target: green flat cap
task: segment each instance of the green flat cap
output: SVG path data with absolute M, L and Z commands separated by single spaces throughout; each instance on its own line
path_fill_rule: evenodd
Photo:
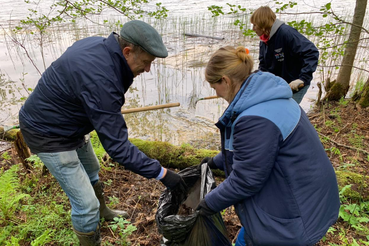
M 120 36 L 125 40 L 135 45 L 139 45 L 143 50 L 156 57 L 164 58 L 168 56 L 168 51 L 163 43 L 162 38 L 158 32 L 150 25 L 142 21 L 137 20 L 133 20 L 124 24 L 120 31 Z

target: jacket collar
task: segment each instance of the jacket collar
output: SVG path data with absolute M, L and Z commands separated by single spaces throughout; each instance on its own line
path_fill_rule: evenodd
M 277 31 L 281 25 L 285 24 L 284 22 L 278 19 L 277 18 L 273 25 L 271 29 L 270 36 L 269 34 L 269 39 L 271 39 L 271 38 Z
M 117 39 L 119 35 L 117 33 L 113 32 L 112 32 L 107 39 L 104 40 L 105 45 L 110 54 L 111 57 L 113 61 L 115 67 L 114 70 L 116 74 L 118 79 L 123 82 L 124 93 L 126 92 L 133 82 L 133 74 L 121 50 Z

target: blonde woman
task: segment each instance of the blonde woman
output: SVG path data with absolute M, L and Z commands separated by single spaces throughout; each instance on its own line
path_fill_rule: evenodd
M 253 29 L 260 38 L 259 63 L 259 70 L 263 71 L 267 71 L 281 77 L 288 82 L 293 92 L 293 99 L 300 103 L 307 91 L 309 87 L 318 63 L 319 54 L 318 50 L 314 44 L 295 29 L 277 19 L 275 13 L 267 6 L 262 6 L 253 13 L 250 20 L 253 25 Z
M 207 157 L 202 161 L 211 167 L 225 171 L 226 179 L 206 196 L 199 204 L 198 208 L 200 215 L 209 216 L 233 205 L 242 225 L 236 244 L 238 246 L 244 245 L 299 246 L 314 245 L 324 236 L 330 226 L 337 220 L 340 204 L 337 183 L 335 173 L 316 132 L 303 110 L 292 98 L 292 91 L 284 79 L 267 72 L 251 72 L 253 65 L 252 59 L 245 51 L 245 47 L 223 47 L 214 53 L 208 62 L 205 72 L 205 77 L 218 96 L 224 98 L 230 104 L 216 124 L 221 132 L 222 152 L 213 158 Z

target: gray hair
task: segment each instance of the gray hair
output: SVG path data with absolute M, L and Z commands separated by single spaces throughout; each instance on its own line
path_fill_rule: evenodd
M 143 50 L 140 46 L 133 44 L 127 41 L 120 36 L 118 36 L 118 42 L 121 49 L 122 50 L 126 47 L 131 47 L 133 52 L 137 54 L 141 53 Z

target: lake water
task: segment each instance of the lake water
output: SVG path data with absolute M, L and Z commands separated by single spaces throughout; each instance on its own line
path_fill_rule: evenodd
M 192 103 L 194 99 L 214 95 L 214 92 L 204 80 L 204 66 L 212 53 L 220 47 L 227 45 L 242 45 L 248 47 L 255 60 L 255 68 L 257 68 L 258 47 L 258 38 L 244 37 L 239 29 L 233 25 L 234 18 L 226 16 L 212 18 L 210 13 L 206 8 L 211 5 L 222 6 L 228 10 L 226 3 L 238 4 L 251 10 L 263 5 L 268 5 L 273 8 L 277 5 L 272 1 L 256 1 L 234 0 L 230 1 L 214 0 L 209 1 L 199 0 L 165 0 L 150 2 L 144 9 L 153 10 L 157 2 L 161 2 L 169 11 L 167 20 L 158 20 L 151 18 L 142 19 L 154 26 L 162 35 L 170 55 L 164 59 L 156 59 L 149 73 L 143 74 L 136 78 L 129 93 L 126 94 L 127 102 L 124 108 L 138 107 L 176 102 L 180 103 L 180 107 L 163 110 L 129 114 L 124 115 L 130 130 L 131 137 L 138 137 L 153 140 L 167 141 L 174 144 L 191 143 L 213 138 L 218 140 L 217 131 L 214 124 L 228 105 L 223 99 L 217 99 L 198 101 L 194 109 Z M 0 90 L 1 102 L 0 125 L 17 125 L 17 116 L 21 103 L 19 99 L 28 95 L 27 88 L 34 88 L 42 72 L 72 44 L 79 39 L 94 35 L 107 36 L 113 31 L 119 32 L 119 28 L 112 24 L 118 20 L 124 23 L 127 19 L 112 11 L 105 12 L 103 16 L 90 18 L 96 22 L 101 22 L 105 18 L 109 18 L 109 23 L 102 25 L 97 25 L 85 20 L 78 20 L 76 24 L 72 25 L 65 24 L 49 28 L 45 37 L 41 40 L 38 35 L 30 35 L 31 29 L 14 36 L 10 31 L 21 19 L 25 19 L 28 15 L 29 6 L 20 0 L 8 1 L 0 0 L 2 8 L 0 15 L 0 71 L 1 77 Z M 320 6 L 331 1 L 335 14 L 341 14 L 350 19 L 355 7 L 355 0 L 311 1 L 299 1 L 297 6 L 290 13 L 299 12 L 318 11 Z M 314 75 L 311 87 L 300 105 L 307 111 L 311 108 L 318 91 L 316 84 L 323 79 L 318 70 Z M 38 8 L 39 12 L 47 13 L 51 0 L 43 1 Z M 323 17 L 312 14 L 304 17 L 319 23 Z M 184 33 L 205 35 L 222 39 L 184 36 Z M 287 21 L 297 17 L 293 15 L 278 15 L 278 18 Z M 237 16 L 247 22 L 249 16 Z M 15 42 L 12 37 L 17 39 L 25 49 Z M 43 49 L 39 48 L 42 40 Z M 365 52 L 360 55 L 365 57 Z

